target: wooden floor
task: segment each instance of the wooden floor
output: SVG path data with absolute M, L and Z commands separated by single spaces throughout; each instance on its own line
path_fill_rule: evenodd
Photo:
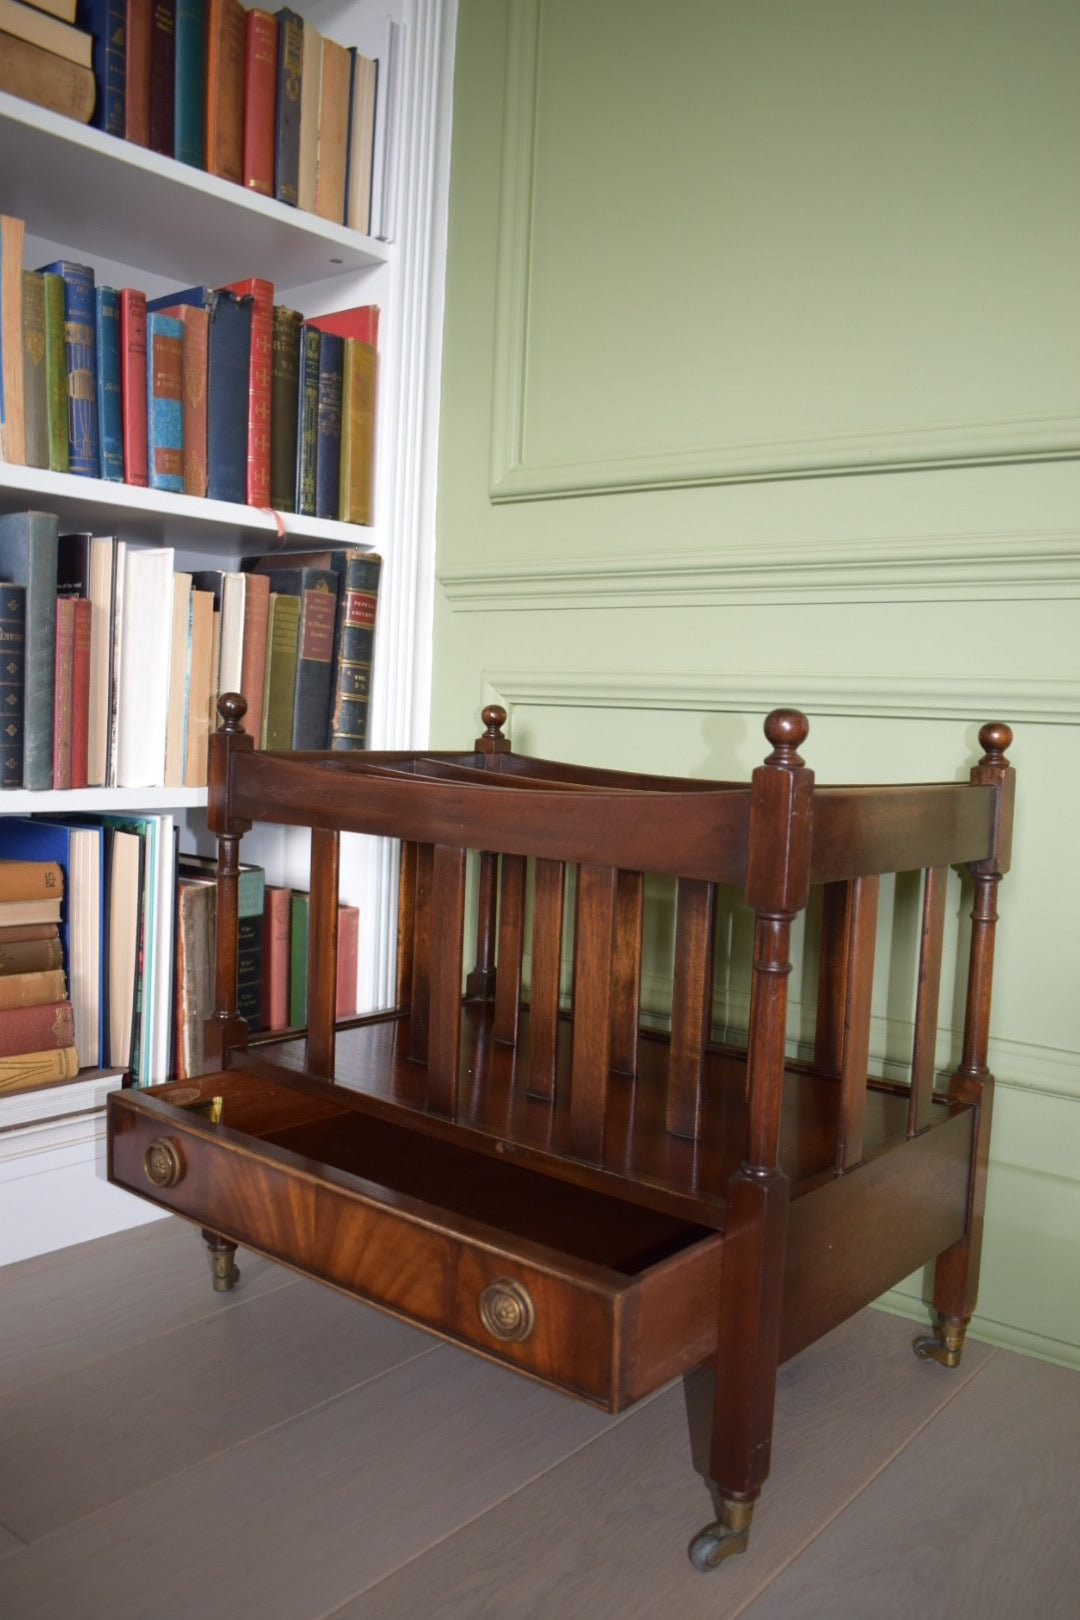
M 869 1310 L 782 1369 L 771 1479 L 758 1509 L 749 1553 L 706 1576 L 691 1570 L 685 1544 L 713 1514 L 702 1471 L 707 1448 L 710 1379 L 691 1374 L 618 1418 L 607 1418 L 246 1254 L 235 1293 L 213 1296 L 198 1234 L 170 1220 L 0 1270 L 0 1615 L 6 1620 L 422 1620 L 634 1619 L 791 1620 L 925 1616 L 932 1620 L 1074 1620 L 1080 1588 L 1080 1374 L 970 1342 L 957 1372 L 914 1361 L 909 1322 Z

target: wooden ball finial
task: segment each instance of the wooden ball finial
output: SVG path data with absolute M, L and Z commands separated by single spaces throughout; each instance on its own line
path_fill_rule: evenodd
M 217 701 L 217 708 L 224 724 L 224 729 L 232 731 L 242 729 L 241 724 L 243 717 L 247 711 L 247 700 L 241 693 L 229 692 L 220 694 Z
M 1004 763 L 1005 750 L 1013 743 L 1013 733 L 1010 727 L 1003 722 L 989 722 L 981 727 L 978 735 L 980 744 L 984 750 L 983 764 Z
M 764 731 L 766 738 L 773 746 L 773 752 L 768 761 L 771 765 L 795 766 L 803 763 L 797 751 L 807 737 L 809 730 L 809 721 L 802 712 L 792 708 L 779 708 L 770 712 L 764 721 Z
M 507 718 L 507 711 L 500 705 L 493 704 L 484 707 L 482 711 L 482 717 L 485 727 L 485 735 L 492 738 L 498 738 Z

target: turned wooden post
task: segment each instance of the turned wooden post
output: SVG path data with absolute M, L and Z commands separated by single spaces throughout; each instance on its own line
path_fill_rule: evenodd
M 489 1000 L 494 996 L 495 978 L 495 949 L 498 883 L 498 855 L 485 851 L 479 855 L 476 948 L 475 963 L 466 978 L 466 996 L 474 1000 Z M 475 747 L 483 765 L 492 767 L 496 755 L 509 752 L 512 744 L 501 732 L 507 718 L 507 711 L 499 705 L 488 705 L 481 712 L 486 731 L 476 739 Z
M 248 1026 L 238 1011 L 237 991 L 239 838 L 250 829 L 252 822 L 231 816 L 229 806 L 232 758 L 237 751 L 250 751 L 254 745 L 252 737 L 243 730 L 242 721 L 247 708 L 245 697 L 236 693 L 220 694 L 217 706 L 222 723 L 209 739 L 207 824 L 218 840 L 218 863 L 216 917 L 215 1011 L 204 1025 L 205 1060 L 208 1068 L 222 1065 L 228 1048 L 247 1045 Z

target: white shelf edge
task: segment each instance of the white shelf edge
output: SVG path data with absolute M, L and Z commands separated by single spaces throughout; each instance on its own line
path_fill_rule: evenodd
M 16 814 L 47 813 L 95 814 L 121 812 L 136 814 L 153 813 L 170 809 L 205 806 L 207 802 L 207 788 L 137 787 L 115 788 L 96 787 L 83 789 L 63 789 L 33 790 L 22 788 L 0 790 L 0 816 Z

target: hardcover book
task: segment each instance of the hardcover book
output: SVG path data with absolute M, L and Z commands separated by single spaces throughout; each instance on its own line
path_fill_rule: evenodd
M 206 149 L 207 172 L 239 184 L 243 176 L 243 148 L 245 13 L 239 0 L 208 0 L 207 28 Z
M 276 14 L 278 33 L 274 161 L 274 195 L 278 200 L 291 206 L 298 206 L 298 188 L 301 91 L 303 64 L 303 19 L 289 8 L 280 8 Z
M 223 290 L 215 292 L 205 287 L 193 287 L 148 302 L 148 311 L 155 312 L 182 303 L 206 308 L 209 314 L 207 390 L 207 494 L 209 498 L 244 503 L 246 487 L 247 435 L 252 306 L 252 300 Z
M 23 465 L 25 458 L 22 311 L 22 261 L 25 229 L 23 220 L 0 214 L 0 450 L 7 462 Z
M 292 723 L 291 747 L 295 750 L 320 750 L 325 748 L 328 730 L 338 579 L 333 569 L 297 568 L 271 571 L 268 576 L 270 591 L 298 596 L 300 600 L 300 617 Z
M 92 69 L 78 65 L 0 29 L 0 90 L 84 124 L 90 121 L 96 101 L 95 83 Z
M 262 1004 L 264 1029 L 283 1029 L 288 1026 L 291 888 L 265 885 L 263 940 L 263 975 Z
M 345 199 L 345 225 L 363 234 L 370 234 L 371 214 L 371 191 L 377 64 L 352 47 L 350 51 L 351 70 Z
M 68 1048 L 17 1054 L 0 1059 L 0 1095 L 13 1094 L 46 1085 L 58 1083 L 75 1078 L 79 1070 L 78 1054 L 74 1046 Z
M 172 304 L 159 312 L 182 322 L 182 404 L 183 492 L 201 497 L 207 494 L 207 460 L 209 313 L 201 304 Z
M 181 787 L 184 781 L 184 756 L 186 741 L 186 708 L 190 678 L 192 574 L 177 570 L 173 576 L 173 607 L 170 640 L 170 656 L 165 747 L 164 786 Z
M 300 335 L 302 315 L 284 306 L 275 306 L 273 312 L 273 336 L 270 443 L 270 506 L 277 511 L 295 512 L 296 507 L 297 437 Z
M 149 136 L 150 36 L 154 0 L 125 0 L 125 139 L 148 148 Z
M 370 526 L 372 519 L 375 396 L 376 392 L 376 353 L 372 344 L 345 337 L 343 365 L 339 516 L 344 521 Z
M 315 513 L 317 517 L 336 520 L 339 515 L 339 502 L 342 448 L 342 395 L 344 340 L 335 334 L 323 332 L 319 333 L 319 355 L 315 487 Z
M 58 545 L 58 521 L 54 513 L 18 512 L 0 515 L 0 579 L 25 586 L 25 640 L 24 717 L 22 787 L 36 789 L 51 788 L 55 643 L 55 610 Z
M 26 41 L 86 68 L 92 67 L 92 40 L 88 33 L 19 0 L 0 0 L 0 28 L 6 33 Z
M 274 196 L 275 118 L 277 91 L 277 65 L 278 25 L 274 16 L 258 8 L 251 8 L 246 14 L 243 144 L 243 185 L 264 196 Z
M 57 929 L 53 928 L 53 937 L 39 940 L 16 940 L 6 937 L 0 938 L 0 976 L 17 976 L 44 971 L 62 970 L 63 957 Z
M 129 545 L 126 556 L 122 597 L 123 647 L 118 704 L 116 786 L 121 787 L 150 787 L 163 785 L 168 704 L 174 561 L 173 547 L 142 548 Z
M 213 680 L 211 670 L 214 613 L 212 593 L 193 588 L 191 595 L 191 643 L 186 721 L 183 786 L 199 787 L 207 785 L 208 740 L 210 729 L 210 697 Z
M 183 328 L 179 320 L 162 313 L 154 312 L 147 315 L 147 403 L 148 471 L 150 487 L 182 493 L 184 458 L 182 403 L 183 384 L 182 347 Z
M 357 984 L 359 941 L 359 908 L 351 905 L 340 904 L 338 908 L 336 999 L 335 1006 L 335 1018 L 339 1020 L 355 1017 L 357 1012 Z
M 72 680 L 70 785 L 72 789 L 84 789 L 88 784 L 88 742 L 92 632 L 92 604 L 87 598 L 74 599 L 74 623 Z
M 303 324 L 300 330 L 298 390 L 296 509 L 299 514 L 314 516 L 316 497 L 316 464 L 318 421 L 318 393 L 320 346 L 320 334 L 317 329 Z
M 126 0 L 79 0 L 74 13 L 76 25 L 92 36 L 91 64 L 96 87 L 96 100 L 91 122 L 94 127 L 123 139 L 125 132 Z
M 216 887 L 201 876 L 191 877 L 181 871 L 178 883 L 177 912 L 173 1071 L 177 1079 L 193 1078 L 201 1074 L 205 1066 L 204 1027 L 215 1006 L 214 963 L 216 908 Z
M 26 586 L 0 581 L 0 788 L 20 788 L 23 783 L 25 633 Z
M 265 750 L 284 751 L 291 747 L 300 610 L 300 601 L 297 595 L 271 591 L 268 600 L 267 635 L 267 651 L 260 735 L 260 746 Z
M 290 958 L 288 1026 L 301 1027 L 307 1024 L 307 1012 L 308 941 L 310 906 L 310 895 L 303 891 L 292 891 L 290 903 Z
M 175 26 L 174 104 L 173 154 L 177 160 L 200 169 L 206 169 L 207 21 L 207 0 L 176 0 Z
M 26 465 L 46 469 L 49 463 L 48 418 L 48 392 L 45 347 L 44 277 L 38 272 L 22 271 L 22 323 L 24 418 L 24 452 Z
M 146 297 L 140 290 L 127 288 L 120 292 L 120 355 L 123 457 L 125 482 L 137 487 L 148 487 L 148 442 L 147 421 L 148 395 L 147 378 Z
M 314 212 L 320 217 L 337 224 L 343 224 L 345 216 L 345 180 L 350 93 L 351 60 L 347 48 L 324 36 L 322 40 L 322 61 L 318 110 Z
M 322 67 L 322 37 L 310 20 L 304 19 L 301 40 L 302 62 L 300 78 L 300 106 L 297 169 L 297 205 L 301 210 L 314 212 L 315 198 L 318 125 Z
M 23 1006 L 37 1006 L 57 1003 L 68 998 L 66 976 L 61 968 L 50 970 L 15 974 L 0 974 L 0 1009 Z
M 56 629 L 54 683 L 53 789 L 71 789 L 72 701 L 72 684 L 74 653 L 74 620 L 75 598 L 58 596 L 56 602 Z
M 64 286 L 62 277 L 45 272 L 42 277 L 44 313 L 45 346 L 46 397 L 49 467 L 51 471 L 67 473 L 69 469 L 67 375 L 64 309 Z
M 96 392 L 99 436 L 100 476 L 107 481 L 124 482 L 122 389 L 120 351 L 120 294 L 111 287 L 95 287 Z
M 100 472 L 97 411 L 97 370 L 95 324 L 95 285 L 93 268 L 69 261 L 57 261 L 42 267 L 44 273 L 61 275 L 64 285 L 65 353 L 67 379 L 69 472 L 83 476 L 98 477 Z
M 150 19 L 149 64 L 149 148 L 162 155 L 172 157 L 174 150 L 175 90 L 175 48 L 176 0 L 153 0 Z
M 40 1006 L 0 1009 L 0 1057 L 8 1057 L 18 1053 L 70 1047 L 75 1044 L 73 1008 L 69 1000 Z
M 382 560 L 377 554 L 353 551 L 335 555 L 334 563 L 340 577 L 336 624 L 332 690 L 333 694 L 329 746 L 338 751 L 358 750 L 367 747 L 367 727 L 371 688 L 375 625 Z
M 260 743 L 262 701 L 265 678 L 269 585 L 266 575 L 245 574 L 245 588 L 241 679 L 240 690 L 248 705 L 242 723 L 243 727 L 253 738 L 257 749 Z
M 273 285 L 264 279 L 249 278 L 230 285 L 223 290 L 251 300 L 251 308 L 246 463 L 246 498 L 249 505 L 264 508 L 270 504 L 270 439 L 273 348 Z

